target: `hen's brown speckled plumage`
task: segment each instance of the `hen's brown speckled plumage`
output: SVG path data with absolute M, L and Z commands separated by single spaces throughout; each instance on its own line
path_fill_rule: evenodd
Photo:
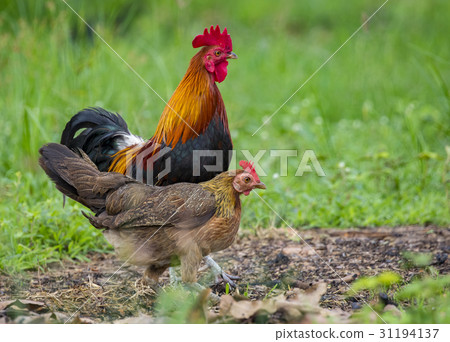
M 163 187 L 147 186 L 121 174 L 100 172 L 84 153 L 77 155 L 64 146 L 57 144 L 48 144 L 40 149 L 40 165 L 61 192 L 91 209 L 95 216 L 85 214 L 94 226 L 104 230 L 104 235 L 115 248 L 119 256 L 132 264 L 146 266 L 146 276 L 156 282 L 167 267 L 181 264 L 182 281 L 187 282 L 195 282 L 198 268 L 203 257 L 211 253 L 229 247 L 233 242 L 239 227 L 241 212 L 241 205 L 238 192 L 234 184 L 236 178 L 247 175 L 247 171 L 241 170 L 224 172 L 207 182 L 197 184 L 187 183 L 179 183 Z M 259 187 L 265 186 L 259 182 Z

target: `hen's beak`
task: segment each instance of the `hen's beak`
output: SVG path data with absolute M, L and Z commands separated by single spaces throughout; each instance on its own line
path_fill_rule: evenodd
M 262 189 L 266 189 L 266 185 L 262 182 L 260 182 L 256 184 L 255 183 L 254 188 Z
M 227 55 L 227 58 L 232 59 L 237 59 L 238 57 L 235 53 L 231 52 L 230 51 Z

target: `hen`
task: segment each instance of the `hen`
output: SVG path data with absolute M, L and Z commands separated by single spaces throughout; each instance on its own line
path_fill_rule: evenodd
M 209 180 L 219 173 L 228 169 L 232 148 L 232 142 L 229 130 L 227 115 L 222 97 L 215 82 L 222 82 L 227 76 L 228 59 L 238 58 L 232 51 L 232 42 L 226 28 L 221 32 L 218 25 L 215 29 L 211 25 L 210 32 L 206 28 L 203 34 L 195 37 L 192 43 L 194 48 L 203 47 L 191 60 L 187 71 L 162 113 L 154 136 L 147 141 L 130 133 L 126 123 L 120 115 L 111 113 L 101 108 L 88 108 L 75 115 L 67 124 L 62 134 L 61 143 L 73 149 L 79 148 L 83 150 L 101 171 L 112 171 L 121 173 L 153 185 L 165 185 L 181 182 L 191 182 L 196 183 Z M 195 152 L 205 150 L 214 151 L 212 155 L 204 156 Z M 204 165 L 218 165 L 206 169 Z
M 146 185 L 121 174 L 100 172 L 83 151 L 78 155 L 62 145 L 52 143 L 41 147 L 39 163 L 61 192 L 92 210 L 96 216 L 84 214 L 96 228 L 102 229 L 106 238 L 114 247 L 120 257 L 130 263 L 146 267 L 144 276 L 149 282 L 157 283 L 160 275 L 169 267 L 181 264 L 181 273 L 182 281 L 188 283 L 196 283 L 197 273 L 202 258 L 213 252 L 222 250 L 230 246 L 234 240 L 240 224 L 241 212 L 240 194 L 248 195 L 255 188 L 262 189 L 266 188 L 257 175 L 252 164 L 241 160 L 240 165 L 243 169 L 223 172 L 211 180 L 197 184 L 191 183 L 179 183 L 162 187 Z

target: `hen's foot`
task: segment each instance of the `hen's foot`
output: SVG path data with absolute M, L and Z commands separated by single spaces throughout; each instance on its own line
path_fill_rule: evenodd
M 215 282 L 216 284 L 220 282 L 221 280 L 220 278 L 231 286 L 235 288 L 237 286 L 233 280 L 236 280 L 241 279 L 237 276 L 235 276 L 225 273 L 222 269 L 211 257 L 207 256 L 203 259 L 210 268 L 211 268 L 213 273 L 215 277 Z
M 222 280 L 227 283 L 234 288 L 238 287 L 237 286 L 235 282 L 232 280 L 237 280 L 241 279 L 237 276 L 235 276 L 225 273 L 223 270 L 222 273 L 218 275 L 215 276 L 215 283 L 217 284 L 221 282 Z M 223 279 L 220 279 L 221 278 Z

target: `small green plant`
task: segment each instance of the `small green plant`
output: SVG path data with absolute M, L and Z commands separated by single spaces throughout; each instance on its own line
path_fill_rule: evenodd
M 404 261 L 403 263 L 404 267 L 408 269 L 413 268 L 424 268 L 430 265 L 433 257 L 432 254 L 426 253 L 417 253 L 406 251 L 401 254 L 403 255 L 402 256 Z
M 423 302 L 429 299 L 444 295 L 447 297 L 445 290 L 450 287 L 450 275 L 443 276 L 439 276 L 435 278 L 431 277 L 426 277 L 422 279 L 418 279 L 414 280 L 410 283 L 405 286 L 396 294 L 396 298 L 400 300 L 414 300 L 419 302 Z
M 225 294 L 227 294 L 228 295 L 230 291 L 230 287 L 229 283 L 226 283 L 225 290 Z
M 250 296 L 249 295 L 249 285 L 247 282 L 246 289 L 247 290 L 245 290 L 243 295 L 246 297 Z
M 381 291 L 379 290 L 385 291 L 391 287 L 392 285 L 400 283 L 402 280 L 401 276 L 396 273 L 387 271 L 389 272 L 384 272 L 376 276 L 372 277 L 363 277 L 359 279 L 351 286 L 351 290 L 347 291 L 347 295 L 352 296 L 357 293 L 363 290 L 376 291 Z
M 272 287 L 269 292 L 265 295 L 264 300 L 268 298 L 273 291 L 278 287 L 278 284 L 274 284 L 276 285 Z
M 394 317 L 393 322 L 398 323 L 433 323 L 446 324 L 450 323 L 450 297 L 447 295 L 450 288 L 450 275 L 436 277 L 428 276 L 421 279 L 416 279 L 399 290 L 395 295 L 395 299 L 402 303 L 403 312 L 400 317 Z

